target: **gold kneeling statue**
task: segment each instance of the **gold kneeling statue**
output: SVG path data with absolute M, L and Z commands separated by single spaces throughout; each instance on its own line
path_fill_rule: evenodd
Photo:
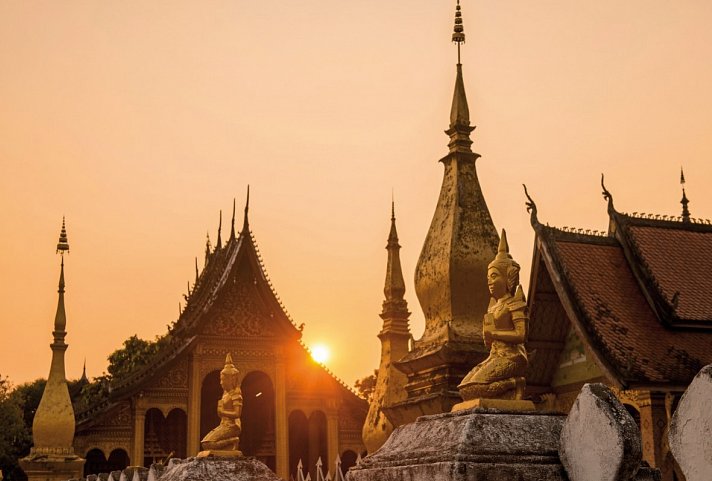
M 488 309 L 483 321 L 483 336 L 485 344 L 490 350 L 489 356 L 469 372 L 458 387 L 461 396 L 465 402 L 456 406 L 453 410 L 463 409 L 477 405 L 529 410 L 534 408 L 530 401 L 522 401 L 526 384 L 525 375 L 528 364 L 527 353 L 525 346 L 528 329 L 528 317 L 526 301 L 519 280 L 520 267 L 510 255 L 505 231 L 503 229 L 496 257 L 488 266 L 488 285 L 491 297 Z M 484 399 L 519 401 L 499 404 L 481 402 Z
M 230 353 L 227 353 L 225 365 L 220 374 L 220 382 L 224 392 L 217 405 L 217 413 L 221 420 L 219 425 L 208 433 L 202 440 L 201 445 L 204 450 L 199 456 L 217 455 L 221 456 L 238 456 L 242 454 L 238 449 L 241 426 L 240 418 L 242 410 L 243 400 L 238 378 L 239 372 L 234 365 Z

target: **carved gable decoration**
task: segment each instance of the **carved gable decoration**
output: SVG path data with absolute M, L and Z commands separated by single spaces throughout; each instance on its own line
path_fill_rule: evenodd
M 105 420 L 102 424 L 115 427 L 121 426 L 130 427 L 131 425 L 131 413 L 129 401 L 125 401 L 108 413 L 104 418 Z
M 158 378 L 157 383 L 158 387 L 163 388 L 188 388 L 188 364 L 184 359 Z
M 269 337 L 275 334 L 274 329 L 266 322 L 270 317 L 263 305 L 256 288 L 253 283 L 243 275 L 234 282 L 215 302 L 202 330 L 204 334 L 226 337 Z

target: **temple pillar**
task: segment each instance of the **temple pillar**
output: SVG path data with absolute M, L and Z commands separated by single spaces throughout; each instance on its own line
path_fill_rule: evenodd
M 201 395 L 200 362 L 193 358 L 189 381 L 188 405 L 187 416 L 187 456 L 196 456 L 200 450 L 200 421 L 201 405 L 200 407 Z
M 289 479 L 289 465 L 288 426 L 286 402 L 286 380 L 284 363 L 280 360 L 276 361 L 275 370 L 275 436 L 276 474 L 283 479 Z
M 668 421 L 665 403 L 665 394 L 660 392 L 640 391 L 639 398 L 641 441 L 643 453 L 643 459 L 652 466 L 661 470 L 662 476 L 662 481 L 673 481 L 673 476 L 672 471 L 665 462 L 662 441 L 664 431 Z
M 134 428 L 133 451 L 131 458 L 132 464 L 134 466 L 144 466 L 144 434 L 146 410 L 142 398 L 136 398 L 134 405 Z
M 324 460 L 324 464 L 328 467 L 333 466 L 336 459 L 339 454 L 338 418 L 338 410 L 335 400 L 329 400 L 329 408 L 326 413 L 327 421 L 327 444 L 328 460 Z

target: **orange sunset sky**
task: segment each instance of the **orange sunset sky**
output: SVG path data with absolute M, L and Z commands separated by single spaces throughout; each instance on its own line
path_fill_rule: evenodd
M 251 225 L 275 288 L 297 324 L 305 323 L 304 342 L 328 344 L 332 352 L 328 366 L 349 384 L 378 367 L 380 317 L 392 188 L 394 192 L 413 335 L 422 335 L 423 317 L 413 290 L 413 272 L 439 193 L 451 97 L 455 78 L 456 48 L 450 41 L 455 0 L 249 1 L 122 0 L 0 1 L 0 372 L 16 384 L 47 375 L 60 260 L 55 251 L 62 215 L 66 215 L 71 252 L 66 262 L 68 331 L 67 378 L 78 378 L 85 357 L 90 378 L 106 370 L 106 357 L 132 334 L 152 339 L 174 321 L 188 281 L 194 278 L 194 256 L 202 264 L 206 230 L 214 241 L 220 208 L 228 221 L 234 196 L 241 212 L 247 183 L 251 184 Z M 525 182 L 538 205 L 540 221 L 556 225 L 605 230 L 608 219 L 598 180 L 603 171 L 619 211 L 680 214 L 679 169 L 684 165 L 692 217 L 712 217 L 712 2 L 705 0 L 662 1 L 462 0 L 466 36 L 462 60 L 474 134 L 480 181 L 496 226 L 507 229 L 513 256 L 524 266 L 522 281 L 526 289 L 534 240 L 521 186 Z

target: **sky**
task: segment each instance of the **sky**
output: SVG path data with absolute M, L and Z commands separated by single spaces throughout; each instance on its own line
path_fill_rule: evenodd
M 60 258 L 54 253 L 63 214 L 66 218 L 71 251 L 66 260 L 67 378 L 79 378 L 85 357 L 89 377 L 105 372 L 107 356 L 132 334 L 151 340 L 177 318 L 180 301 L 194 275 L 194 257 L 202 263 L 206 233 L 215 239 L 220 209 L 227 219 L 235 197 L 240 211 L 248 183 L 251 189 L 250 222 L 274 286 L 297 325 L 305 322 L 304 343 L 330 346 L 329 368 L 349 385 L 379 366 L 381 318 L 391 198 L 394 194 L 412 332 L 417 339 L 423 333 L 423 315 L 413 291 L 413 272 L 439 193 L 454 79 L 457 48 L 450 42 L 455 1 L 420 0 L 296 1 L 288 2 L 151 0 L 112 1 L 0 1 L 0 333 L 0 373 L 16 384 L 48 375 Z M 497 229 L 506 228 L 512 254 L 523 266 L 522 283 L 528 287 L 534 236 L 524 204 L 523 182 L 538 204 L 540 221 L 553 225 L 605 230 L 608 218 L 599 183 L 602 172 L 619 211 L 680 214 L 680 167 L 684 166 L 692 217 L 712 218 L 712 121 L 712 2 L 647 0 L 576 2 L 568 0 L 461 0 L 467 42 L 462 49 L 463 72 L 470 108 L 479 179 Z

